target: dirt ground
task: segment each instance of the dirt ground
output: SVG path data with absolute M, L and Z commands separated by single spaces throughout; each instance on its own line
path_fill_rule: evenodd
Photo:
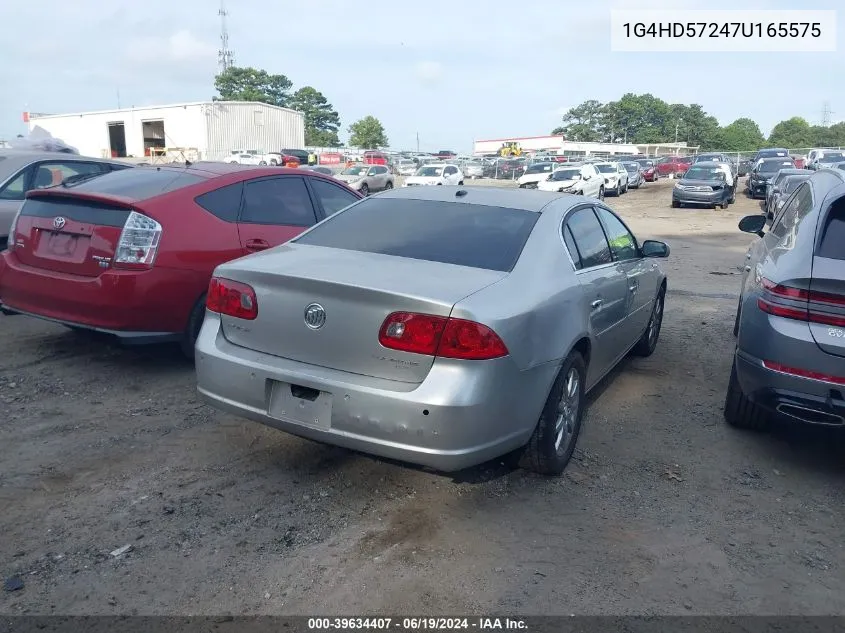
M 670 209 L 670 180 L 609 200 L 641 238 L 665 239 L 672 247 L 665 321 L 657 352 L 649 359 L 628 359 L 594 395 L 575 457 L 563 478 L 546 479 L 493 462 L 449 477 L 306 441 L 213 410 L 197 402 L 193 368 L 170 347 L 126 349 L 31 318 L 0 316 L 0 577 L 21 576 L 25 588 L 0 594 L 0 614 L 388 614 L 431 615 L 441 613 L 604 614 L 845 614 L 845 551 L 842 544 L 845 479 L 842 433 L 785 427 L 765 436 L 735 431 L 723 424 L 722 406 L 733 346 L 732 327 L 743 255 L 750 238 L 736 229 L 738 219 L 758 206 L 741 195 L 729 211 Z M 129 544 L 130 552 L 117 558 L 109 553 Z

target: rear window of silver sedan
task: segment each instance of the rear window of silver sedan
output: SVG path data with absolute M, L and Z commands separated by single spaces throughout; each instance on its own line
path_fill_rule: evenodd
M 532 211 L 483 205 L 412 199 L 371 198 L 361 202 L 332 217 L 294 241 L 301 244 L 388 255 L 505 272 L 509 272 L 513 269 L 540 214 Z

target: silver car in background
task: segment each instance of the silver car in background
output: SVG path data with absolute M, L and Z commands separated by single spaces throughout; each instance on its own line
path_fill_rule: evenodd
M 748 250 L 734 329 L 737 340 L 724 409 L 725 421 L 736 427 L 763 430 L 777 416 L 797 422 L 837 426 L 845 425 L 845 249 L 845 171 L 821 168 L 800 185 L 788 199 L 769 232 L 765 232 L 765 215 L 746 216 L 738 223 L 741 230 L 761 237 Z
M 131 164 L 123 162 L 93 158 L 61 152 L 49 152 L 7 149 L 1 149 L 0 154 L 0 250 L 6 247 L 8 232 L 14 218 L 24 199 L 27 191 L 54 186 L 70 179 L 77 180 L 104 174 L 114 170 L 132 168 Z
M 484 177 L 484 162 L 481 160 L 471 160 L 463 162 L 460 166 L 465 178 L 470 179 L 478 179 Z
M 359 164 L 345 168 L 334 177 L 339 180 L 351 188 L 366 196 L 371 193 L 381 191 L 393 189 L 395 184 L 395 178 L 386 165 L 377 165 Z
M 622 164 L 628 173 L 628 186 L 633 189 L 637 189 L 646 182 L 644 178 L 641 166 L 638 162 L 623 162 Z
M 419 187 L 386 192 L 347 207 L 281 247 L 218 266 L 210 286 L 206 316 L 195 349 L 199 395 L 212 406 L 303 437 L 447 471 L 457 470 L 518 450 L 523 465 L 544 474 L 560 474 L 573 454 L 586 404 L 585 395 L 630 351 L 647 357 L 655 350 L 662 322 L 666 278 L 655 258 L 668 256 L 668 246 L 657 241 L 638 242 L 619 217 L 599 201 L 567 194 L 472 187 Z

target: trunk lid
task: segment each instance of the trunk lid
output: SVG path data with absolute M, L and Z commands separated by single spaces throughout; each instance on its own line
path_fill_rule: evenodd
M 28 197 L 22 207 L 16 223 L 13 254 L 23 264 L 45 270 L 89 277 L 96 277 L 110 268 L 123 227 L 132 209 L 129 202 L 108 198 L 90 197 L 78 195 L 68 196 L 53 193 Z
M 816 256 L 813 260 L 812 278 L 810 284 L 810 298 L 808 308 L 813 317 L 821 315 L 831 324 L 810 322 L 810 330 L 817 345 L 826 353 L 838 356 L 845 356 L 845 261 L 837 259 Z
M 287 244 L 279 248 L 223 265 L 215 274 L 252 285 L 257 297 L 258 317 L 253 322 L 222 316 L 224 336 L 233 344 L 288 359 L 367 376 L 418 384 L 426 377 L 434 361 L 433 357 L 386 349 L 379 344 L 379 328 L 390 313 L 400 311 L 448 316 L 456 302 L 505 277 L 506 273 L 433 262 L 314 246 Z M 321 306 L 325 316 L 324 326 L 314 329 L 305 324 L 305 311 L 314 304 Z

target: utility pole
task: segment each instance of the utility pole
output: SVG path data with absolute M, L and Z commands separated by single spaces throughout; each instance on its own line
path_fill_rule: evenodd
M 120 92 L 118 88 L 116 92 L 117 100 L 117 106 L 118 110 L 121 109 L 121 103 Z
M 675 141 L 676 145 L 678 143 L 679 129 L 679 121 L 676 120 L 675 133 Z
M 218 62 L 221 73 L 226 71 L 234 65 L 233 53 L 229 48 L 229 40 L 227 22 L 228 13 L 225 7 L 225 0 L 221 0 L 218 15 L 221 19 L 221 25 L 220 40 L 221 46 L 218 52 Z
M 417 131 L 416 136 L 416 148 L 418 154 L 420 151 L 419 133 Z

